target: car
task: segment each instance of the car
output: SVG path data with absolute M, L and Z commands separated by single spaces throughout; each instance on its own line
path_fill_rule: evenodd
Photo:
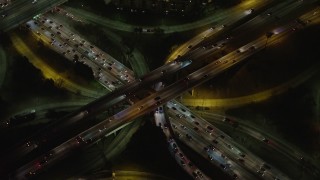
M 257 48 L 255 46 L 251 46 L 249 49 L 252 51 L 253 51 Z
M 225 122 L 230 122 L 232 120 L 230 118 L 226 117 L 222 120 Z
M 157 106 L 161 105 L 162 101 L 157 101 L 155 105 Z
M 192 140 L 193 138 L 188 134 L 186 134 L 186 136 L 188 140 Z
M 237 174 L 233 174 L 232 178 L 233 176 L 233 179 L 238 179 L 238 175 Z
M 168 124 L 166 122 L 164 125 L 165 130 L 166 129 L 168 128 Z
M 261 168 L 259 170 L 263 172 L 267 170 L 263 167 L 259 167 Z
M 83 142 L 84 142 L 83 138 L 79 136 L 77 136 L 76 139 L 77 143 L 79 144 Z
M 46 154 L 42 159 L 41 159 L 39 163 L 40 163 L 40 165 L 44 164 L 50 160 L 52 158 L 53 154 L 51 153 Z
M 270 12 L 266 14 L 269 16 L 271 16 L 273 14 Z
M 226 166 L 224 164 L 220 164 L 220 166 L 222 169 L 226 169 Z
M 157 101 L 161 99 L 160 95 L 159 97 L 158 95 L 157 97 L 153 99 L 156 101 Z
M 264 171 L 262 171 L 261 169 L 256 172 L 261 176 L 264 176 Z
M 141 110 L 143 107 L 143 106 L 141 106 L 137 108 L 139 109 L 137 110 Z
M 213 131 L 213 128 L 211 126 L 207 126 L 207 129 L 211 131 Z
M 206 75 L 203 76 L 204 79 L 208 77 L 207 73 Z
M 210 149 L 208 147 L 204 147 L 203 149 L 208 152 Z
M 198 175 L 194 172 L 192 172 L 193 177 L 196 179 L 198 178 Z
M 218 144 L 218 141 L 214 139 L 215 140 L 212 140 L 213 143 Z
M 240 158 L 237 159 L 237 160 L 242 163 L 244 163 L 244 159 Z
M 202 178 L 203 178 L 203 174 L 198 170 L 196 172 L 198 175 L 199 176 Z
M 174 107 L 172 107 L 173 110 L 178 110 Z
M 189 167 L 193 167 L 194 166 L 192 162 L 190 161 L 189 160 L 188 165 Z
M 192 45 L 190 45 L 189 44 L 188 49 L 191 49 L 192 47 Z
M 193 122 L 197 125 L 199 125 L 199 122 L 195 121 Z
M 180 114 L 176 114 L 176 117 L 180 118 L 184 117 Z
M 192 128 L 196 131 L 199 131 L 199 128 L 197 127 Z
M 29 141 L 26 143 L 27 147 L 30 147 L 33 143 L 30 141 Z
M 221 154 L 221 157 L 225 159 L 227 157 L 223 154 Z
M 263 137 L 262 141 L 269 144 L 270 142 L 268 139 L 264 138 Z
M 30 171 L 24 175 L 26 176 L 24 177 L 29 178 L 33 177 L 37 174 L 33 171 Z
M 244 158 L 245 156 L 246 158 L 246 155 L 242 153 L 239 154 L 239 155 Z
M 182 159 L 181 161 L 181 165 L 184 166 L 185 166 L 185 163 Z
M 186 112 L 186 110 L 182 108 L 180 109 L 184 112 Z
M 172 144 L 173 148 L 175 148 L 176 150 L 177 146 L 175 143 L 174 143 Z

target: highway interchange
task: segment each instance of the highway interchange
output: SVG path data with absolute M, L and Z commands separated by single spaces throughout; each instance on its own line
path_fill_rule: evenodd
M 15 148 L 10 156 L 4 157 L 4 164 L 29 155 L 33 152 L 33 160 L 19 167 L 13 164 L 2 171 L 9 171 L 11 177 L 22 179 L 35 176 L 64 158 L 75 150 L 98 141 L 107 134 L 124 126 L 136 118 L 155 110 L 155 119 L 161 117 L 159 121 L 167 138 L 173 155 L 179 164 L 194 178 L 211 179 L 195 166 L 190 166 L 190 161 L 177 146 L 176 138 L 204 157 L 215 167 L 219 168 L 232 178 L 247 179 L 293 179 L 252 153 L 237 143 L 229 136 L 218 129 L 199 116 L 192 114 L 190 110 L 173 99 L 185 92 L 209 80 L 230 68 L 242 63 L 249 57 L 263 50 L 266 46 L 278 42 L 296 32 L 296 30 L 305 27 L 300 22 L 306 22 L 307 26 L 319 23 L 319 8 L 315 6 L 315 1 L 288 1 L 274 5 L 266 10 L 262 10 L 261 14 L 254 14 L 268 4 L 260 4 L 253 6 L 254 12 L 244 12 L 242 16 L 229 15 L 235 19 L 229 18 L 203 32 L 186 43 L 169 56 L 166 64 L 140 77 L 134 77 L 134 72 L 120 63 L 100 49 L 65 27 L 62 22 L 45 15 L 38 15 L 29 20 L 36 13 L 30 11 L 27 15 L 8 15 L 5 23 L 10 25 L 1 30 L 6 30 L 24 22 L 26 27 L 32 32 L 35 38 L 40 38 L 50 48 L 63 55 L 69 60 L 73 60 L 75 55 L 79 56 L 79 61 L 87 65 L 93 70 L 96 80 L 111 92 L 84 106 L 37 133 L 32 137 Z M 231 43 L 235 49 L 215 60 L 167 86 L 163 86 L 159 89 L 152 89 L 152 85 L 156 82 L 160 82 L 171 76 L 180 70 L 198 63 L 201 59 L 210 58 L 211 54 Z M 71 135 L 64 132 L 76 130 L 71 125 L 87 120 L 92 117 L 119 103 L 127 103 L 128 107 L 96 124 L 91 124 L 90 128 L 83 129 L 67 139 L 62 138 Z M 293 152 L 288 148 L 278 144 L 272 144 L 274 149 L 294 160 L 299 161 L 300 155 Z M 241 125 L 242 131 L 263 142 L 269 143 L 270 139 Z M 36 5 L 29 2 L 27 6 L 38 6 L 32 10 L 38 13 L 48 11 L 50 7 L 46 9 L 46 3 Z M 21 1 L 8 6 L 5 11 L 10 12 L 11 8 L 17 8 L 26 5 Z M 134 95 L 137 91 L 145 92 L 145 96 L 141 98 Z M 320 171 L 311 167 L 308 170 L 318 176 Z M 229 121 L 227 117 L 217 116 L 220 121 Z M 64 1 L 49 1 L 51 7 L 55 3 L 59 4 Z M 168 116 L 168 120 L 163 116 L 164 111 Z M 262 27 L 257 29 L 249 28 L 254 26 Z M 232 33 L 232 37 L 224 35 Z M 27 7 L 25 11 L 21 11 L 22 14 L 27 12 Z M 239 21 L 246 21 L 239 25 Z M 232 28 L 235 24 L 238 28 Z M 299 23 L 295 20 L 299 18 Z M 249 29 L 253 31 L 243 31 Z

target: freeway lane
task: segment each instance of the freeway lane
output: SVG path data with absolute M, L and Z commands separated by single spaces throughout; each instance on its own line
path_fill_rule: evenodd
M 33 1 L 27 0 L 18 0 L 20 1 L 15 1 L 9 6 L 2 10 L 8 14 L 8 16 L 4 18 L 0 21 L 0 30 L 4 31 L 8 31 L 13 28 L 18 26 L 23 23 L 27 21 L 38 14 L 43 13 L 51 9 L 52 8 L 68 1 L 69 0 L 38 0 L 38 2 L 34 4 L 30 3 Z
M 164 76 L 171 74 L 191 64 L 191 61 L 188 60 L 181 62 L 174 61 L 154 70 L 147 75 L 142 77 L 141 82 L 138 80 L 124 86 L 120 88 L 116 91 L 114 91 L 97 100 L 90 103 L 81 108 L 70 115 L 55 122 L 45 128 L 41 130 L 28 140 L 17 146 L 14 150 L 10 149 L 10 155 L 3 157 L 1 164 L 3 168 L 0 170 L 7 171 L 13 167 L 10 167 L 10 162 L 14 162 L 19 159 L 23 156 L 35 150 L 39 147 L 39 143 L 43 141 L 47 142 L 56 139 L 63 132 L 68 128 L 70 124 L 74 123 L 92 116 L 100 112 L 107 107 L 110 107 L 116 103 L 120 102 L 126 98 L 126 96 L 131 96 L 131 92 L 132 92 L 139 88 L 148 87 L 152 84 L 155 80 L 160 79 Z M 160 73 L 165 70 L 165 74 Z M 29 144 L 28 146 L 25 144 Z M 67 130 L 70 131 L 70 129 Z
M 262 141 L 263 138 L 268 139 L 268 140 L 273 143 L 265 143 L 266 146 L 271 149 L 278 152 L 275 153 L 284 155 L 285 156 L 296 165 L 300 165 L 301 161 L 301 157 L 303 157 L 306 163 L 305 164 L 306 167 L 310 174 L 314 174 L 316 176 L 320 174 L 320 172 L 316 163 L 311 163 L 311 159 L 308 155 L 301 151 L 296 147 L 281 139 L 271 135 L 265 129 L 261 128 L 258 127 L 247 121 L 242 120 L 232 117 L 230 117 L 231 121 L 236 122 L 237 122 L 239 126 L 237 127 L 236 131 L 246 135 L 250 136 L 258 141 Z M 206 118 L 209 121 L 215 124 L 218 124 L 228 126 L 228 122 L 225 121 L 225 116 L 207 112 L 203 112 L 202 111 L 201 116 Z
M 173 131 L 171 126 L 169 122 L 166 119 L 166 115 L 163 109 L 163 106 L 160 106 L 155 110 L 154 115 L 154 120 L 157 126 L 161 127 L 164 134 L 166 136 L 169 147 L 168 147 L 171 154 L 175 159 L 176 161 L 183 169 L 185 171 L 192 177 L 198 179 L 212 179 L 205 174 L 196 166 L 195 167 L 194 163 L 189 160 L 187 156 L 185 156 L 183 152 L 177 144 L 173 137 L 174 137 Z M 158 91 L 164 88 L 163 84 L 164 83 L 160 82 L 155 85 L 154 90 Z
M 56 70 L 49 66 L 38 57 L 24 42 L 21 38 L 16 35 L 18 34 L 11 34 L 11 39 L 15 48 L 17 49 L 17 51 L 27 57 L 31 64 L 32 63 L 37 68 L 42 70 L 43 76 L 47 79 L 51 79 L 55 81 L 58 85 L 60 81 L 61 83 L 61 87 L 63 87 L 67 89 L 76 94 L 80 89 L 82 95 L 85 96 L 93 98 L 101 97 L 104 93 L 98 93 L 97 91 L 85 88 L 76 84 L 68 79 L 66 76 L 63 76 L 56 71 Z
M 97 141 L 99 138 L 103 137 L 105 133 L 109 132 L 127 123 L 141 115 L 151 111 L 156 107 L 168 101 L 191 88 L 200 84 L 215 76 L 236 64 L 239 63 L 248 57 L 263 49 L 265 41 L 264 36 L 242 47 L 245 51 L 239 54 L 235 51 L 221 58 L 217 61 L 210 64 L 205 67 L 198 70 L 188 76 L 188 78 L 180 80 L 164 89 L 147 97 L 126 109 L 107 119 L 71 139 L 50 151 L 53 155 L 52 162 L 57 161 L 62 158 L 82 144 L 82 146 L 88 143 Z M 44 155 L 22 167 L 14 173 L 16 177 L 21 178 L 26 174 L 30 172 L 33 173 L 37 173 L 43 169 L 42 167 L 52 163 L 47 163 L 43 166 L 39 167 L 37 162 L 42 160 L 47 157 Z M 271 41 L 276 41 L 277 39 L 290 34 L 291 32 L 291 23 L 285 27 L 282 27 L 283 32 L 278 32 Z M 156 97 L 161 97 L 160 101 L 155 100 Z M 254 44 L 255 50 L 250 49 Z
M 83 109 L 83 111 L 80 111 L 80 112 L 78 110 L 79 114 L 75 114 L 75 116 L 73 118 L 70 118 L 70 119 L 78 119 L 79 117 L 81 117 L 81 113 L 83 113 L 83 112 L 87 112 L 87 110 Z M 90 112 L 90 111 L 89 112 Z M 79 114 L 80 114 L 80 115 Z
M 180 25 L 168 26 L 164 25 L 156 26 L 164 30 L 164 33 L 172 33 L 186 31 L 202 27 L 213 24 L 215 24 L 219 21 L 221 21 L 231 17 L 235 17 L 240 16 L 247 15 L 246 11 L 252 8 L 258 8 L 275 1 L 273 0 L 264 1 L 252 0 L 246 0 L 234 7 L 229 9 L 225 9 L 217 10 L 217 13 L 205 18 L 195 22 Z M 95 23 L 108 28 L 117 30 L 122 31 L 132 32 L 136 26 L 134 25 L 124 23 L 105 18 L 105 17 L 98 16 L 90 12 L 83 10 L 73 8 L 69 7 L 63 7 L 68 11 L 75 15 L 84 19 L 89 22 Z
M 188 141 L 182 141 L 190 147 L 193 148 L 193 144 L 188 143 L 194 140 L 200 142 L 202 141 L 207 146 L 201 146 L 197 148 L 201 150 L 197 152 L 203 156 L 203 147 L 207 147 L 205 151 L 209 152 L 210 149 L 214 150 L 215 152 L 220 151 L 221 155 L 219 153 L 217 158 L 215 154 L 210 154 L 211 158 L 214 160 L 221 156 L 226 157 L 234 163 L 236 163 L 245 169 L 239 168 L 237 172 L 241 174 L 247 171 L 252 174 L 261 176 L 261 174 L 256 173 L 265 162 L 242 146 L 237 143 L 229 136 L 225 133 L 210 124 L 200 117 L 196 115 L 192 115 L 186 109 L 183 105 L 175 101 L 171 101 L 166 105 L 169 109 L 170 114 L 172 114 L 171 118 L 172 126 L 176 129 L 178 129 L 179 136 L 185 134 L 183 130 L 192 138 L 188 138 L 187 137 Z M 288 179 L 288 178 L 272 166 L 268 165 L 271 168 L 266 172 L 261 173 L 264 176 L 278 177 L 281 179 Z M 176 127 L 184 127 L 181 129 Z M 239 161 L 240 158 L 243 161 Z M 207 158 L 207 154 L 205 157 Z
M 228 63 L 227 61 L 226 63 Z M 260 43 L 260 45 L 261 45 L 261 44 Z M 247 46 L 247 48 L 248 48 L 248 47 Z
M 166 62 L 170 62 L 171 61 L 175 58 L 180 55 L 181 56 L 189 52 L 192 47 L 194 47 L 200 44 L 201 43 L 206 41 L 206 39 L 216 37 L 220 35 L 225 31 L 226 27 L 233 26 L 241 21 L 249 20 L 249 19 L 254 17 L 251 13 L 251 15 L 247 13 L 247 10 L 253 8 L 257 11 L 261 10 L 270 6 L 274 3 L 277 3 L 277 1 L 257 1 L 251 2 L 253 1 L 249 2 L 243 2 L 243 4 L 234 8 L 231 12 L 227 12 L 227 14 L 223 14 L 223 16 L 218 16 L 218 18 L 214 18 L 216 22 L 214 26 L 209 29 L 202 32 L 191 39 L 181 45 L 175 50 L 167 57 Z M 287 4 L 294 0 L 286 1 L 282 3 Z M 224 15 L 229 15 L 227 16 Z
M 185 126 L 181 124 L 175 128 L 175 134 L 179 134 L 179 140 L 183 142 L 183 143 L 187 145 L 196 152 L 202 156 L 215 166 L 219 168 L 231 177 L 238 177 L 241 179 L 256 179 L 256 177 L 252 174 L 237 164 L 229 158 L 225 156 L 225 152 L 221 151 L 221 149 L 211 147 L 211 142 L 206 141 L 201 135 L 199 135 Z M 203 147 L 207 147 L 206 151 Z M 172 119 L 174 123 L 176 121 Z
M 129 82 L 134 80 L 134 73 L 129 69 L 121 64 L 116 60 L 112 57 L 79 36 L 70 31 L 66 28 L 62 24 L 47 18 L 43 16 L 38 16 L 35 20 L 31 20 L 27 22 L 27 26 L 31 29 L 35 37 L 39 37 L 48 47 L 61 54 L 71 61 L 73 62 L 74 56 L 78 56 L 78 61 L 79 61 L 87 65 L 92 69 L 94 76 L 98 82 L 111 91 L 116 89 L 123 85 L 123 83 Z

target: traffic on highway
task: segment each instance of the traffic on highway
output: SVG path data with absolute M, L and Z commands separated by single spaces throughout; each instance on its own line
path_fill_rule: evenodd
M 95 81 L 105 88 L 106 94 L 88 103 L 79 103 L 78 108 L 65 116 L 47 124 L 13 146 L 7 148 L 6 153 L 1 155 L 1 164 L 0 177 L 14 179 L 30 179 L 39 177 L 51 168 L 75 152 L 87 149 L 100 142 L 105 138 L 120 131 L 139 117 L 152 114 L 154 124 L 160 128 L 165 136 L 169 152 L 178 165 L 193 179 L 216 179 L 193 160 L 193 156 L 189 156 L 190 150 L 208 163 L 210 169 L 217 169 L 230 179 L 243 179 L 247 180 L 256 179 L 280 180 L 294 179 L 294 177 L 270 159 L 262 157 L 252 149 L 245 146 L 235 139 L 233 135 L 223 130 L 230 129 L 244 136 L 252 138 L 257 143 L 267 149 L 288 158 L 291 162 L 300 165 L 301 161 L 306 162 L 303 166 L 311 177 L 320 177 L 320 170 L 304 153 L 295 149 L 264 131 L 237 118 L 208 111 L 197 111 L 191 106 L 184 105 L 181 101 L 182 95 L 226 72 L 246 63 L 248 59 L 260 54 L 268 47 L 281 42 L 308 28 L 320 23 L 320 12 L 318 0 L 254 1 L 248 0 L 240 3 L 231 14 L 218 14 L 217 21 L 207 26 L 190 39 L 171 51 L 164 64 L 139 77 L 136 72 L 123 64 L 103 49 L 94 44 L 73 29 L 60 18 L 55 18 L 55 14 L 63 10 L 47 13 L 66 1 L 51 0 L 51 1 L 34 0 L 32 1 L 18 1 L 0 2 L 2 20 L 0 26 L 2 31 L 8 31 L 18 26 L 26 29 L 34 39 L 43 43 L 45 47 L 54 51 L 67 61 L 82 63 L 91 69 Z M 1 121 L 8 130 L 19 124 L 33 121 L 39 117 L 38 109 L 30 109 L 14 115 Z M 185 152 L 185 145 L 189 149 Z

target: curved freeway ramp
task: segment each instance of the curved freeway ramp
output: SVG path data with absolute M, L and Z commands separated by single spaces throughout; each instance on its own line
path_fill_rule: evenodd
M 188 98 L 183 98 L 181 102 L 185 105 L 188 106 L 201 106 L 205 107 L 226 108 L 232 108 L 242 106 L 247 104 L 260 102 L 268 99 L 274 96 L 284 93 L 290 89 L 298 86 L 310 78 L 317 73 L 320 66 L 320 64 L 318 63 L 290 80 L 284 83 L 272 88 L 256 93 L 244 96 L 237 97 L 233 98 L 209 99 L 205 98 L 198 99 Z
M 136 179 L 143 180 L 172 180 L 174 179 L 170 178 L 164 176 L 146 172 L 132 171 L 125 171 L 117 170 L 112 172 L 110 171 L 106 171 L 100 172 L 94 175 L 85 177 L 79 177 L 67 179 L 69 180 L 84 179 L 82 180 L 90 179 L 109 180 L 115 180 L 113 179 L 120 180 L 132 180 Z

